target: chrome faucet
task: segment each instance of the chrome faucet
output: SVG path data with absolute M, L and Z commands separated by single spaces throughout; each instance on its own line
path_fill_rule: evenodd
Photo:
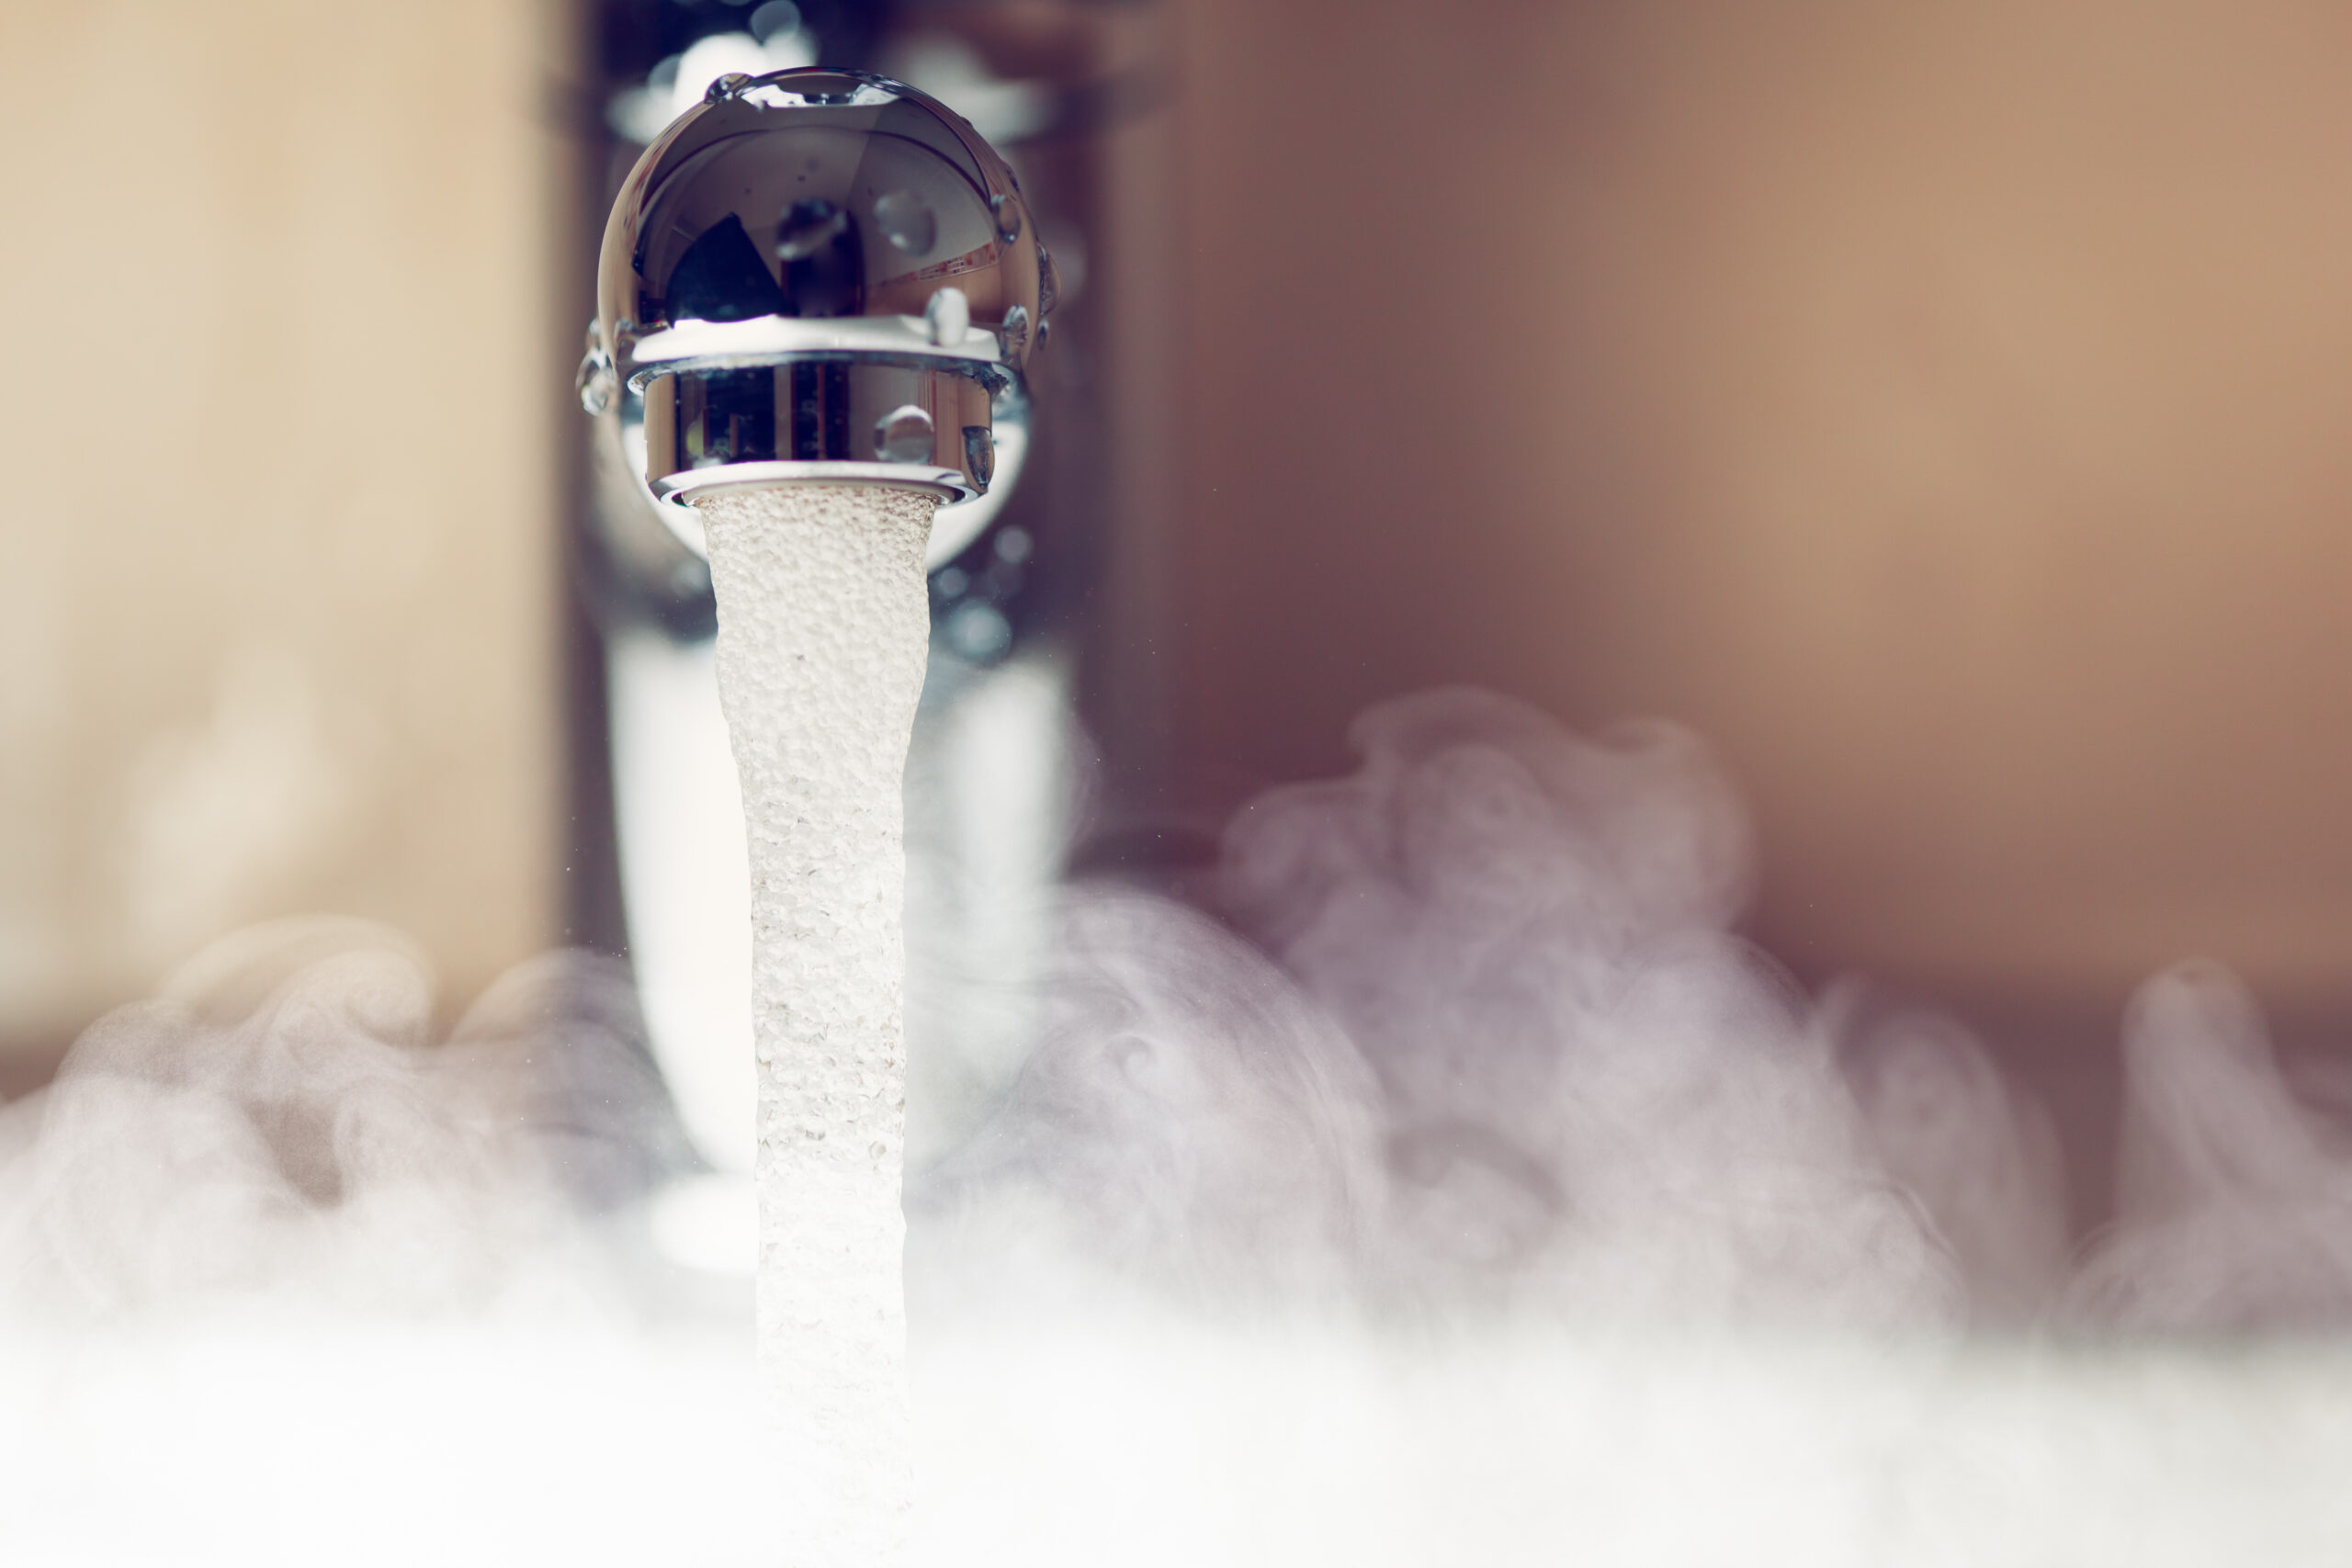
M 663 521 L 698 554 L 704 544 L 691 498 L 716 489 L 826 480 L 915 487 L 942 496 L 929 552 L 936 566 L 979 535 L 1018 473 L 1028 412 L 1023 367 L 1047 330 L 1057 277 L 1012 172 L 966 120 L 912 87 L 863 72 L 808 68 L 722 77 L 650 144 L 622 186 L 605 231 L 598 274 L 598 309 L 578 378 L 583 409 L 605 421 L 628 467 Z
M 1058 282 L 1034 215 L 1008 166 L 967 122 L 921 92 L 877 75 L 802 68 L 722 77 L 648 145 L 617 193 L 601 245 L 597 308 L 577 383 L 583 407 L 597 419 L 595 535 L 632 609 L 607 619 L 604 653 L 619 890 L 652 1051 L 692 1143 L 716 1176 L 687 1178 L 676 1190 L 684 1203 L 746 1204 L 753 1137 L 748 877 L 735 775 L 712 673 L 705 543 L 693 497 L 721 488 L 830 481 L 906 486 L 938 494 L 927 562 L 934 572 L 965 555 L 989 527 L 1023 466 L 1029 403 L 1023 372 L 1049 321 Z

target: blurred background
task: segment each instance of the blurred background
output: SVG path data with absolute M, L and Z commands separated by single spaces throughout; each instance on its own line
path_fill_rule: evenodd
M 1807 984 L 1858 967 L 1954 1006 L 2060 1109 L 2081 1206 L 2103 1201 L 2116 1010 L 2137 977 L 2192 953 L 2235 964 L 2278 1012 L 2289 1050 L 2319 1050 L 2352 1015 L 2352 622 L 2339 605 L 2352 573 L 2352 13 L 2312 0 L 1898 8 L 1823 0 L 1746 11 L 1686 2 L 1270 5 L 1261 0 L 413 0 L 405 6 L 91 2 L 8 7 L 0 58 L 0 190 L 18 238 L 0 254 L 17 370 L 1 387 L 0 1097 L 41 1083 L 77 1032 L 217 934 L 272 915 L 324 909 L 389 920 L 431 952 L 455 1004 L 517 959 L 563 942 L 637 955 L 615 781 L 660 753 L 626 702 L 629 648 L 692 651 L 709 636 L 707 575 L 609 502 L 571 384 L 605 202 L 643 141 L 718 73 L 819 61 L 901 74 L 970 117 L 1019 167 L 1070 288 L 1038 373 L 1036 443 L 997 529 L 933 579 L 942 691 L 1026 668 L 1076 714 L 1093 779 L 1073 861 L 1184 888 L 1227 808 L 1263 784 L 1344 769 L 1348 719 L 1380 696 L 1463 681 L 1521 694 L 1578 728 L 1660 714 L 1706 733 L 1751 799 L 1763 863 L 1751 933 Z

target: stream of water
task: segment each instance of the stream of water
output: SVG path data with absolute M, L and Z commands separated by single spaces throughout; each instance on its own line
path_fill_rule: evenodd
M 923 682 L 930 626 L 923 558 L 935 500 L 920 492 L 842 484 L 722 492 L 701 500 L 718 605 L 717 671 L 742 786 L 752 872 L 755 1035 L 759 1071 L 757 1318 L 761 1364 L 778 1397 L 782 1427 L 780 1518 L 789 1562 L 809 1565 L 891 1562 L 903 1557 L 910 1526 L 910 1488 L 900 1198 L 905 1102 L 902 781 L 913 718 Z

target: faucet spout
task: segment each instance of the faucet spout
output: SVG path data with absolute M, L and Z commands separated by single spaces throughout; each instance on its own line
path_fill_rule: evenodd
M 695 498 L 727 490 L 825 480 L 913 489 L 941 497 L 928 554 L 936 565 L 978 536 L 1015 477 L 1026 442 L 1028 358 L 1046 333 L 1057 290 L 1057 274 L 1011 169 L 967 122 L 928 96 L 886 77 L 808 67 L 720 80 L 649 147 L 623 185 L 605 229 L 599 266 L 598 307 L 578 379 L 584 409 L 604 421 L 658 515 L 697 552 L 707 553 Z

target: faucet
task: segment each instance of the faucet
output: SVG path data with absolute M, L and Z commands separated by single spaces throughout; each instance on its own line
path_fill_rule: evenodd
M 1023 367 L 1048 329 L 1058 278 L 1012 170 L 967 121 L 919 90 L 877 75 L 825 67 L 722 76 L 650 145 L 622 186 L 605 231 L 598 270 L 598 310 L 577 380 L 583 409 L 605 421 L 646 502 L 689 548 L 703 553 L 701 521 L 689 502 L 714 490 L 822 480 L 909 487 L 942 497 L 929 545 L 933 566 L 951 558 L 982 532 L 1017 475 L 1028 419 Z
M 825 481 L 903 486 L 941 496 L 928 543 L 928 568 L 946 567 L 983 536 L 1014 484 L 1027 446 L 1027 361 L 1047 332 L 1059 279 L 1012 171 L 969 123 L 919 90 L 877 75 L 832 68 L 723 76 L 650 143 L 618 190 L 601 243 L 596 307 L 577 382 L 583 410 L 595 418 L 606 513 L 623 523 L 628 548 L 664 583 L 688 565 L 675 608 L 707 615 L 703 523 L 691 500 L 724 488 Z M 718 704 L 707 624 L 671 626 L 608 627 L 605 670 L 620 893 L 652 1052 L 693 1145 L 716 1176 L 676 1185 L 679 1225 L 706 1235 L 748 1235 L 725 1206 L 747 1204 L 753 1131 L 748 878 L 733 764 Z

